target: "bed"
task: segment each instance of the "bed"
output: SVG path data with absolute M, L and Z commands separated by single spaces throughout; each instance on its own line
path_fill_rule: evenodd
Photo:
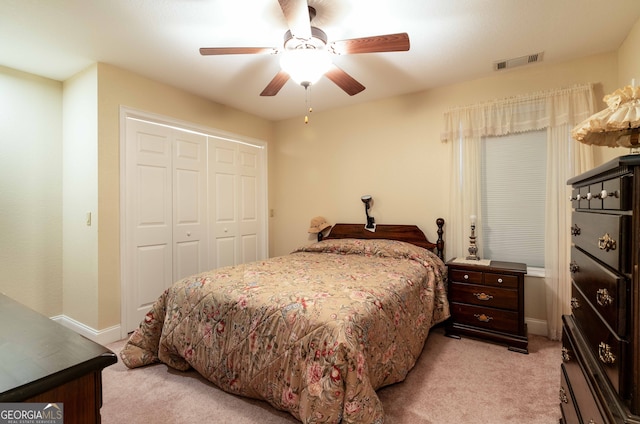
M 442 235 L 444 220 L 438 219 L 438 242 L 432 244 L 417 226 L 397 225 L 378 225 L 375 232 L 365 230 L 363 224 L 336 224 L 324 240 L 301 247 L 290 254 L 261 261 L 204 272 L 178 281 L 161 295 L 120 352 L 124 365 L 134 368 L 160 362 L 178 370 L 194 369 L 221 389 L 238 395 L 265 400 L 278 409 L 287 411 L 302 422 L 380 423 L 384 422 L 384 411 L 376 392 L 378 388 L 404 380 L 420 355 L 431 328 L 449 317 Z

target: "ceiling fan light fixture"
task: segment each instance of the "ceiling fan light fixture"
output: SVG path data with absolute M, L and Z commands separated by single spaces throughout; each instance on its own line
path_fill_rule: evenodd
M 332 62 L 329 52 L 325 49 L 307 48 L 297 48 L 293 49 L 287 49 L 282 52 L 280 59 L 281 68 L 298 84 L 303 85 L 311 85 L 315 83 L 330 69 Z

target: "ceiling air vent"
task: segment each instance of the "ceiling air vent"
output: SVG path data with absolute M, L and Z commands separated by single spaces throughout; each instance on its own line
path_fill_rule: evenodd
M 500 61 L 494 62 L 494 70 L 498 71 L 501 70 L 515 67 L 529 64 L 539 62 L 543 59 L 543 52 L 533 54 L 519 57 Z

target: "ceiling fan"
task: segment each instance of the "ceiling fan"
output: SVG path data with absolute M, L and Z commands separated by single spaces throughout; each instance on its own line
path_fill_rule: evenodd
M 315 8 L 309 6 L 307 0 L 278 0 L 289 28 L 284 37 L 283 47 L 210 47 L 200 48 L 201 55 L 260 54 L 281 54 L 281 69 L 260 94 L 262 96 L 275 96 L 290 78 L 307 88 L 323 75 L 351 96 L 359 93 L 366 88 L 346 72 L 331 62 L 331 55 L 403 51 L 408 51 L 410 46 L 408 33 L 401 33 L 382 35 L 328 42 L 327 33 L 312 25 L 312 21 L 316 14 Z M 303 73 L 298 75 L 298 65 L 303 67 Z

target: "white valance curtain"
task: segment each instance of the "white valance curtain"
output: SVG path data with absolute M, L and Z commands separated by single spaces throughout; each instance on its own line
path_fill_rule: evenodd
M 571 137 L 571 129 L 594 113 L 595 107 L 593 88 L 590 83 L 569 88 L 536 93 L 451 109 L 444 114 L 444 129 L 440 139 L 451 144 L 451 162 L 452 174 L 450 192 L 450 217 L 447 228 L 448 257 L 467 256 L 469 217 L 475 214 L 481 221 L 481 142 L 483 137 L 547 129 L 547 148 L 545 238 L 545 277 L 547 296 L 547 314 L 548 336 L 555 341 L 561 338 L 562 328 L 561 316 L 570 312 L 571 279 L 569 275 L 571 206 L 569 200 L 571 189 L 565 184 L 568 179 L 593 167 L 592 147 L 575 141 Z M 477 236 L 481 239 L 480 226 L 476 226 Z

